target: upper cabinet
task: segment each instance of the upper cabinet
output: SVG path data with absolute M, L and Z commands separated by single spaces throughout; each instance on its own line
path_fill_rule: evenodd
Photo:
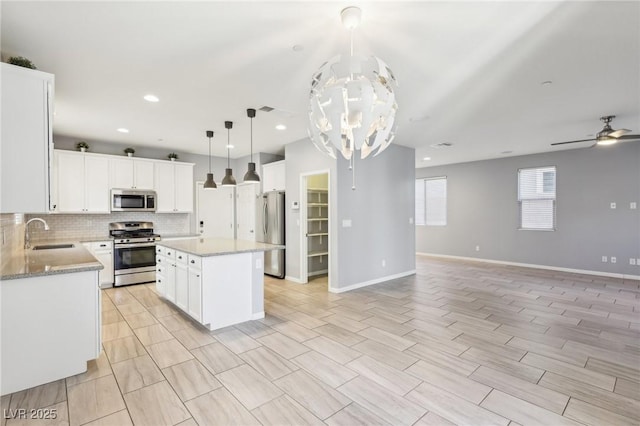
M 0 75 L 1 87 L 1 123 L 0 168 L 0 199 L 1 213 L 41 213 L 48 212 L 50 208 L 50 174 L 52 143 L 52 124 L 54 75 L 8 64 L 2 62 Z
M 276 190 L 285 190 L 286 177 L 285 170 L 285 160 L 274 162 L 262 165 L 262 184 L 263 192 L 266 192 Z
M 109 198 L 109 161 L 107 157 L 94 154 L 87 154 L 70 151 L 55 150 L 54 156 L 53 173 L 54 186 L 52 210 L 59 213 L 109 213 L 110 209 Z
M 194 189 L 193 170 L 193 164 L 162 161 L 155 162 L 155 190 L 157 194 L 157 213 L 184 213 L 193 211 L 193 193 Z
M 154 190 L 154 161 L 145 159 L 121 158 L 121 159 L 111 159 L 111 188 L 126 189 L 139 189 Z

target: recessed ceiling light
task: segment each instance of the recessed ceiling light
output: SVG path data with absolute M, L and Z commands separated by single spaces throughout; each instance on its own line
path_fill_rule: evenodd
M 431 157 L 425 157 L 424 156 L 423 161 L 427 161 L 431 160 Z
M 540 84 L 543 86 L 550 86 L 553 82 L 550 80 L 546 80 L 548 81 L 544 81 Z
M 282 124 L 279 124 L 274 127 L 278 130 L 285 130 L 287 129 L 286 125 Z
M 152 94 L 148 94 L 143 97 L 145 101 L 156 103 L 154 102 L 159 102 L 159 98 L 156 96 Z
M 501 154 L 509 154 L 514 152 L 510 150 L 509 150 L 505 151 L 502 151 Z
M 123 133 L 129 133 L 129 130 L 125 128 L 118 128 L 117 131 Z
M 304 50 L 304 46 L 297 44 L 292 47 L 292 51 L 299 52 Z
M 230 144 L 226 145 L 226 148 L 231 149 L 235 148 L 234 147 L 234 145 Z
M 411 122 L 417 122 L 426 121 L 430 119 L 430 116 L 428 115 L 424 115 L 422 116 L 414 117 L 410 117 L 409 120 Z

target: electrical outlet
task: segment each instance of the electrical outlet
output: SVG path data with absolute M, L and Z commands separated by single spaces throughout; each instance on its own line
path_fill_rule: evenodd
M 617 261 L 616 257 L 611 256 L 613 257 L 610 258 L 610 262 L 613 264 L 615 264 Z
M 636 261 L 636 266 L 640 266 L 640 258 L 637 258 Z
M 480 251 L 480 247 L 481 246 L 477 245 L 476 244 L 475 251 Z
M 630 202 L 630 209 L 637 209 L 637 203 L 635 202 Z
M 635 266 L 636 264 L 636 259 L 634 258 L 630 258 L 629 260 L 629 264 Z
M 602 256 L 602 261 L 603 263 L 607 263 L 608 261 L 608 260 L 607 256 Z
M 410 217 L 409 220 L 409 224 L 413 224 L 414 222 L 414 221 L 413 217 Z
M 612 209 L 616 209 L 616 204 L 615 202 L 611 202 L 610 204 L 610 208 Z
M 348 228 L 352 226 L 352 222 L 351 219 L 343 219 L 342 222 L 342 227 L 344 228 Z
M 384 258 L 382 261 L 382 267 L 385 268 L 386 268 L 386 261 Z

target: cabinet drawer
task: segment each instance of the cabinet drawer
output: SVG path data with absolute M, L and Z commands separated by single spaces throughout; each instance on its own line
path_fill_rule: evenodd
M 163 265 L 165 266 L 169 266 L 170 262 L 170 259 L 169 259 L 164 256 L 160 256 L 156 255 L 156 266 Z
M 188 254 L 180 251 L 175 251 L 175 258 L 176 262 L 187 265 L 188 260 Z
M 165 253 L 165 248 L 160 246 L 156 246 L 156 254 L 159 255 L 164 255 Z
M 201 270 L 202 262 L 202 258 L 198 256 L 193 255 L 189 255 L 188 258 L 188 264 L 189 268 L 192 268 L 196 269 Z
M 175 249 L 165 248 L 165 252 L 164 255 L 167 259 L 174 260 L 175 260 Z
M 158 263 L 157 258 L 156 260 L 156 276 L 163 275 L 164 275 L 165 271 L 165 262 Z
M 101 241 L 99 242 L 93 242 L 89 243 L 92 251 L 108 251 L 112 250 L 112 241 Z

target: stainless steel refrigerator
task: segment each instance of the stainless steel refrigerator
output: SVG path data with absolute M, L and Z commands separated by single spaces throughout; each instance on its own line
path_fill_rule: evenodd
M 270 191 L 262 194 L 258 206 L 258 210 L 256 215 L 257 221 L 257 228 L 256 241 L 274 244 L 285 245 L 285 191 Z M 265 252 L 264 257 L 264 270 L 266 274 L 281 278 L 285 278 L 285 249 L 275 250 Z

